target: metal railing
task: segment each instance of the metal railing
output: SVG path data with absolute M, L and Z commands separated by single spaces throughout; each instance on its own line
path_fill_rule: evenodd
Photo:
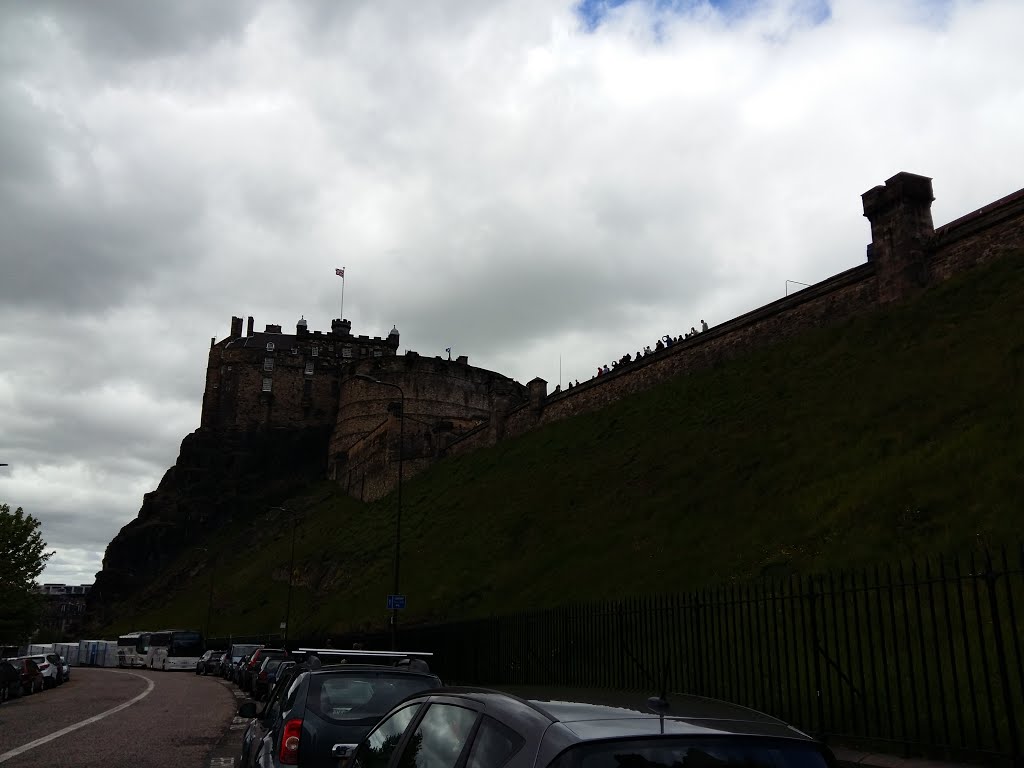
M 435 665 L 446 680 L 472 684 L 589 687 L 683 692 L 729 700 L 769 713 L 831 742 L 904 753 L 1021 765 L 1024 712 L 1024 545 L 978 556 L 921 561 L 869 569 L 705 589 L 690 593 L 595 602 L 479 620 L 403 629 L 399 645 L 435 652 Z M 383 645 L 388 638 L 359 637 Z

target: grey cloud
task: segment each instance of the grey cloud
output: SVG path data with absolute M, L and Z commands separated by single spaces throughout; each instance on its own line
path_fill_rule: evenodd
M 783 295 L 785 279 L 813 282 L 862 262 L 868 234 L 858 195 L 901 169 L 936 177 L 936 224 L 1020 187 L 1016 129 L 1023 108 L 1014 77 L 1022 10 L 1015 3 L 951 3 L 942 15 L 942 40 L 913 11 L 920 3 L 842 2 L 826 25 L 802 27 L 805 0 L 778 0 L 725 26 L 710 15 L 684 14 L 655 36 L 646 2 L 609 16 L 594 34 L 581 34 L 573 2 L 448 0 L 412 6 L 403 1 L 138 4 L 46 0 L 0 9 L 0 349 L 11 364 L 0 370 L 0 458 L 15 468 L 0 475 L 0 498 L 38 511 L 74 569 L 84 560 L 74 540 L 105 541 L 135 514 L 199 419 L 208 341 L 225 337 L 232 314 L 289 327 L 302 315 L 322 331 L 339 312 L 341 282 L 332 270 L 347 266 L 345 311 L 356 333 L 382 337 L 397 323 L 404 349 L 441 356 L 446 348 L 523 382 L 533 378 L 585 377 L 602 364 L 705 319 L 720 322 Z M 765 43 L 765 34 L 781 30 L 786 42 Z
M 212 3 L 201 0 L 182 0 L 170 3 L 142 3 L 131 0 L 96 0 L 84 3 L 73 0 L 41 0 L 32 3 L 30 13 L 23 6 L 13 13 L 30 15 L 37 20 L 52 23 L 67 33 L 75 43 L 95 58 L 157 58 L 205 48 L 221 40 L 234 38 L 241 34 L 260 4 L 251 0 L 222 0 Z

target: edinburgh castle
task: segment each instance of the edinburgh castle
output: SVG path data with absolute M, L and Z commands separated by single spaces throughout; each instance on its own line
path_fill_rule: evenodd
M 1024 189 L 935 229 L 931 219 L 932 183 L 927 177 L 902 172 L 862 195 L 863 212 L 870 224 L 871 238 L 862 264 L 653 353 L 618 366 L 613 372 L 565 390 L 548 391 L 548 383 L 538 377 L 523 385 L 499 373 L 470 366 L 467 358 L 422 357 L 411 350 L 399 355 L 399 329 L 383 337 L 353 336 L 349 320 L 335 319 L 329 331 L 310 331 L 303 319 L 287 334 L 276 324 L 256 332 L 253 319 L 232 318 L 228 337 L 211 342 L 200 428 L 183 442 L 181 455 L 155 492 L 148 494 L 139 515 L 110 543 L 96 588 L 114 598 L 151 579 L 201 524 L 225 524 L 251 512 L 252 503 L 294 493 L 313 480 L 331 479 L 353 497 L 371 502 L 393 490 L 401 470 L 406 479 L 449 456 L 472 451 L 576 415 L 601 409 L 674 377 L 727 362 L 754 349 L 906 300 L 953 276 L 1024 246 Z

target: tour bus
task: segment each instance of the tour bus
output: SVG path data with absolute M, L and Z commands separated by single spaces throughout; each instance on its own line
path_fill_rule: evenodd
M 151 633 L 150 644 L 146 659 L 148 668 L 166 670 L 185 670 L 194 672 L 200 658 L 205 650 L 203 634 L 196 630 L 165 630 Z
M 147 655 L 150 645 L 151 632 L 135 631 L 118 636 L 117 644 L 118 666 L 123 667 L 143 667 L 147 665 Z

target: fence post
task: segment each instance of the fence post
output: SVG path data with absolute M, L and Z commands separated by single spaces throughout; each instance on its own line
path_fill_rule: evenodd
M 814 675 L 818 722 L 818 737 L 825 738 L 825 717 L 822 684 L 821 657 L 822 649 L 819 636 L 816 603 L 816 598 L 821 597 L 815 592 L 814 577 L 808 578 L 809 590 L 807 594 L 810 606 L 812 651 L 814 659 Z
M 988 594 L 997 659 L 1000 675 L 1000 680 L 1007 720 L 1010 743 L 1010 754 L 1017 766 L 1023 762 L 1021 753 L 1009 671 L 1007 663 L 1003 634 L 1003 630 L 1000 618 L 996 582 L 999 574 L 994 571 L 990 552 L 986 548 L 985 557 L 986 567 L 984 577 Z

